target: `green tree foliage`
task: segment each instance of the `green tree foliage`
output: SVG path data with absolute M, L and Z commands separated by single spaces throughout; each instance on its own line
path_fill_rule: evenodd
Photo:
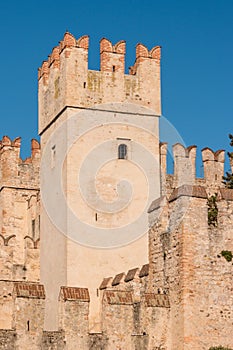
M 229 262 L 231 262 L 233 257 L 233 255 L 231 251 L 226 251 L 228 250 L 224 251 L 221 251 L 221 255 Z
M 223 183 L 225 184 L 226 188 L 228 188 L 233 189 L 233 173 L 231 172 L 226 172 L 226 174 L 227 175 L 223 176 Z M 228 152 L 228 156 L 230 160 L 230 162 L 233 162 L 233 152 Z M 231 134 L 229 134 L 230 144 L 231 147 L 233 147 L 233 135 Z
M 218 215 L 217 198 L 217 194 L 216 194 L 214 195 L 213 195 L 207 199 L 208 213 L 208 225 L 211 225 L 217 227 L 218 223 Z

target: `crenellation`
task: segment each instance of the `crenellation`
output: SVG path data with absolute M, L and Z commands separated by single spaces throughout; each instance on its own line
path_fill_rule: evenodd
M 204 176 L 212 194 L 218 187 L 222 187 L 224 186 L 223 181 L 224 170 L 225 152 L 224 150 L 219 150 L 215 152 L 210 149 L 211 148 L 205 147 L 207 148 L 202 149 L 202 156 L 204 171 Z
M 141 43 L 136 49 L 136 61 L 133 69 L 135 73 L 125 74 L 125 41 L 122 40 L 114 45 L 106 38 L 101 39 L 100 44 L 100 71 L 92 71 L 88 69 L 88 54 L 89 40 L 88 36 L 84 36 L 77 40 L 69 33 L 65 33 L 64 37 L 59 46 L 54 48 L 48 60 L 43 62 L 38 74 L 39 83 L 39 131 L 41 135 L 44 132 L 47 126 L 54 122 L 57 115 L 62 112 L 64 108 L 74 107 L 77 108 L 92 108 L 95 104 L 114 102 L 126 102 L 134 103 L 148 107 L 154 110 L 158 116 L 161 114 L 160 107 L 160 47 L 154 47 L 150 52 Z M 143 56 L 142 52 L 142 45 L 147 53 Z M 151 93 L 152 86 L 155 90 L 156 94 Z
M 8 279 L 21 281 L 24 280 L 39 281 L 39 248 L 35 253 L 34 246 L 39 247 L 39 218 L 40 214 L 39 209 L 39 178 L 40 156 L 40 145 L 38 141 L 33 139 L 31 142 L 31 156 L 24 161 L 20 157 L 21 138 L 17 138 L 13 140 L 6 136 L 1 140 L 0 162 L 1 172 L 0 187 L 1 185 L 0 197 L 0 204 L 2 209 L 0 212 L 0 223 L 1 237 L 0 248 L 1 270 L 1 277 L 4 281 Z M 29 245 L 27 240 L 25 240 L 25 236 L 30 238 L 30 240 L 34 240 L 34 244 L 33 248 Z
M 52 181 L 56 179 L 56 171 L 61 172 L 56 157 L 52 161 L 49 153 L 40 179 L 41 145 L 36 139 L 31 140 L 31 155 L 23 161 L 20 156 L 21 138 L 11 139 L 5 135 L 0 143 L 0 350 L 27 349 L 42 350 L 100 350 L 124 349 L 141 350 L 205 350 L 220 344 L 233 349 L 232 336 L 233 299 L 232 288 L 233 264 L 233 189 L 226 188 L 223 183 L 225 154 L 223 150 L 213 151 L 207 147 L 202 150 L 204 177 L 199 179 L 196 174 L 196 146 L 186 147 L 178 143 L 173 146 L 174 174 L 167 174 L 167 143 L 159 142 L 159 117 L 161 113 L 160 82 L 161 46 L 156 46 L 149 50 L 144 44 L 137 44 L 135 64 L 130 69 L 129 74 L 125 74 L 126 42 L 121 40 L 114 45 L 106 37 L 100 40 L 100 71 L 88 70 L 89 37 L 85 35 L 77 39 L 68 31 L 43 63 L 38 72 L 39 98 L 39 129 L 43 153 L 50 139 L 69 118 L 75 116 L 75 136 L 79 143 L 75 141 L 67 154 L 64 164 L 64 193 L 81 222 L 89 224 L 87 231 L 79 224 L 74 228 L 86 238 L 94 227 L 98 238 L 99 228 L 105 227 L 108 235 L 122 217 L 120 212 L 112 216 L 104 213 L 100 209 L 79 205 L 84 198 L 77 192 L 77 168 L 86 158 L 87 146 L 102 146 L 105 135 L 112 143 L 108 150 L 101 148 L 103 156 L 111 154 L 111 161 L 98 171 L 97 189 L 102 198 L 110 202 L 117 197 L 117 184 L 121 178 L 131 177 L 131 182 L 139 189 L 131 201 L 134 206 L 133 210 L 127 207 L 127 222 L 122 221 L 120 228 L 129 234 L 127 224 L 143 213 L 145 235 L 133 241 L 111 247 L 103 240 L 104 248 L 87 246 L 60 232 L 40 198 L 40 190 L 52 171 Z M 69 131 L 53 142 L 51 150 L 56 149 L 57 157 L 69 143 Z M 140 168 L 145 170 L 145 187 L 132 164 L 139 157 Z M 118 147 L 123 141 L 127 148 L 126 159 L 119 158 Z M 80 130 L 87 124 L 91 131 L 91 136 L 86 139 Z M 154 158 L 146 158 L 146 152 L 139 147 L 141 142 Z M 88 201 L 93 199 L 93 189 L 86 188 Z M 60 207 L 61 201 L 56 201 L 55 208 Z M 229 161 L 233 170 L 233 161 Z
M 40 155 L 40 145 L 38 141 L 34 139 L 31 142 L 31 156 L 23 160 L 20 157 L 21 139 L 22 138 L 18 137 L 12 141 L 8 136 L 4 136 L 0 144 L 0 184 L 1 188 L 8 186 L 18 188 L 26 187 L 33 188 L 33 184 L 38 190 L 39 186 L 39 177 Z
M 137 64 L 144 61 L 146 59 L 154 59 L 158 61 L 160 61 L 161 57 L 161 48 L 160 46 L 156 46 L 154 47 L 149 51 L 147 47 L 144 45 L 140 43 L 138 43 L 136 47 L 136 64 Z
M 125 70 L 125 41 L 120 41 L 114 45 L 113 45 L 108 39 L 104 38 L 100 40 L 100 71 L 110 72 L 115 73 L 119 73 L 124 74 Z
M 165 195 L 169 198 L 175 188 L 181 187 L 183 185 L 193 185 L 205 187 L 209 195 L 214 194 L 220 188 L 224 187 L 223 179 L 225 160 L 225 150 L 218 150 L 214 152 L 209 148 L 204 148 L 202 151 L 202 160 L 204 171 L 204 177 L 202 178 L 197 177 L 196 172 L 196 151 L 197 147 L 193 145 L 185 148 L 184 146 L 178 143 L 173 146 L 174 169 L 173 174 L 167 174 L 167 143 L 160 143 L 160 157 L 161 191 L 161 196 Z
M 178 187 L 185 184 L 194 184 L 196 176 L 196 146 L 190 146 L 186 148 L 182 145 L 178 143 L 173 146 L 174 166 L 174 173 L 175 187 Z
M 70 287 L 61 287 L 60 291 L 59 300 L 59 328 L 63 330 L 65 334 L 66 343 L 70 349 L 85 349 L 87 345 L 88 341 L 89 314 L 89 304 L 90 298 L 88 289 L 84 288 Z

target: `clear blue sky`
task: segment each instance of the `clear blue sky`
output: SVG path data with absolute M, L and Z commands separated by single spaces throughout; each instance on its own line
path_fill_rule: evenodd
M 135 56 L 135 46 L 139 41 L 150 48 L 156 45 L 162 45 L 162 106 L 163 114 L 177 129 L 187 145 L 196 144 L 199 150 L 207 145 L 215 150 L 221 148 L 228 149 L 228 133 L 233 131 L 232 117 L 233 113 L 233 0 L 120 0 L 116 1 L 78 0 L 54 1 L 44 0 L 0 1 L 1 55 L 1 86 L 1 136 L 6 134 L 12 137 L 23 136 L 23 157 L 28 156 L 30 139 L 37 137 L 37 68 L 62 38 L 66 29 L 78 37 L 87 33 L 90 37 L 89 68 L 99 70 L 99 40 L 103 37 L 107 37 L 114 43 L 122 39 L 126 40 L 127 48 L 126 67 L 133 65 Z

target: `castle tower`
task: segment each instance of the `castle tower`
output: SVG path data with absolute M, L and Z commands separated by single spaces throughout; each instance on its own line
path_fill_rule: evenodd
M 158 123 L 161 112 L 160 91 L 160 47 L 155 47 L 149 51 L 142 43 L 136 46 L 136 61 L 129 74 L 125 74 L 125 42 L 121 41 L 114 45 L 105 38 L 100 41 L 100 71 L 88 70 L 88 37 L 84 36 L 77 40 L 69 33 L 65 33 L 63 40 L 53 50 L 48 60 L 44 61 L 39 71 L 39 130 L 42 148 L 41 180 L 42 192 L 41 226 L 41 281 L 45 286 L 47 305 L 46 304 L 45 326 L 46 330 L 56 330 L 58 326 L 58 299 L 60 286 L 81 287 L 88 288 L 90 295 L 90 332 L 96 332 L 101 330 L 99 318 L 99 297 L 98 288 L 104 276 L 112 276 L 131 267 L 145 264 L 148 258 L 147 219 L 147 210 L 151 201 L 160 196 L 159 145 L 159 134 Z
M 11 140 L 8 136 L 4 136 L 0 142 L 0 236 L 0 271 L 1 275 L 0 288 L 0 329 L 12 329 L 13 299 L 13 292 L 14 282 L 31 281 L 34 283 L 39 281 L 39 242 L 39 222 L 40 218 L 39 213 L 39 175 L 40 153 L 40 145 L 36 140 L 32 140 L 31 145 L 31 156 L 23 161 L 20 157 L 21 138 Z

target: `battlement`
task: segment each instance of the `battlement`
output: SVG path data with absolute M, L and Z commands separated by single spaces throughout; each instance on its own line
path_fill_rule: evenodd
M 137 283 L 144 287 L 142 288 L 145 290 L 147 282 L 147 278 L 149 274 L 149 266 L 147 263 L 140 268 L 135 268 L 131 269 L 126 273 L 123 272 L 118 274 L 113 277 L 108 277 L 103 279 L 99 288 L 100 290 L 111 289 L 109 290 L 115 289 L 128 290 L 132 289 L 132 285 L 133 287 L 135 283 Z
M 193 145 L 186 148 L 179 143 L 173 145 L 173 174 L 167 174 L 167 143 L 160 143 L 160 155 L 161 177 L 161 195 L 165 195 L 169 196 L 174 189 L 183 185 L 200 185 L 205 187 L 208 192 L 212 194 L 220 188 L 224 187 L 223 181 L 225 158 L 225 150 L 218 150 L 215 152 L 209 148 L 202 149 L 202 161 L 204 173 L 204 178 L 197 178 L 196 171 L 196 153 L 197 147 Z
M 20 154 L 21 143 L 21 139 L 22 138 L 18 137 L 12 140 L 7 136 L 3 136 L 2 140 L 0 140 L 0 181 L 1 187 L 7 186 L 23 188 L 39 188 L 39 177 L 40 155 L 40 145 L 38 141 L 34 139 L 31 140 L 31 156 L 22 161 Z
M 39 81 L 42 77 L 44 82 L 42 83 L 47 84 L 50 71 L 54 68 L 60 68 L 61 60 L 61 54 L 66 48 L 70 48 L 75 47 L 81 49 L 88 50 L 89 44 L 89 37 L 85 35 L 85 36 L 80 37 L 77 41 L 75 38 L 71 33 L 67 32 L 64 35 L 63 40 L 61 40 L 58 46 L 54 47 L 51 53 L 48 57 L 48 60 L 43 61 L 42 65 L 38 70 L 38 77 Z M 68 57 L 69 56 L 69 52 L 67 52 L 66 57 Z
M 77 39 L 71 34 L 66 32 L 61 42 L 54 48 L 46 61 L 44 61 L 38 71 L 39 91 L 39 133 L 42 134 L 43 132 L 65 108 L 90 108 L 97 104 L 113 102 L 127 102 L 134 103 L 151 108 L 157 115 L 161 115 L 160 90 L 160 70 L 161 48 L 158 46 L 153 47 L 150 51 L 142 44 L 137 44 L 136 49 L 136 57 L 134 65 L 130 67 L 129 74 L 125 74 L 125 63 L 126 43 L 122 40 L 113 45 L 112 42 L 105 38 L 100 40 L 100 71 L 88 70 L 88 59 L 89 37 L 83 36 Z
M 174 189 L 171 195 L 161 197 L 153 202 L 149 210 L 149 275 L 148 288 L 153 291 L 161 288 L 169 291 L 170 311 L 170 330 L 173 335 L 173 349 L 180 349 L 185 343 L 188 349 L 194 349 L 198 339 L 207 349 L 213 344 L 230 344 L 232 326 L 231 322 L 232 314 L 232 259 L 233 245 L 232 236 L 233 232 L 231 223 L 233 219 L 233 189 L 219 188 L 213 198 L 207 187 L 187 184 Z M 218 163 L 222 161 L 223 153 L 207 150 L 211 159 Z M 184 321 L 191 317 L 193 321 L 186 326 Z M 223 252 L 228 252 L 231 257 L 227 259 Z M 206 149 L 201 152 L 206 160 Z M 206 329 L 205 334 L 201 335 L 200 329 Z
M 20 136 L 12 141 L 8 136 L 4 136 L 0 142 L 0 205 L 2 209 L 0 212 L 0 252 L 1 278 L 3 279 L 23 281 L 28 280 L 35 281 L 39 281 L 39 256 L 40 204 L 39 190 L 40 154 L 40 145 L 38 141 L 34 139 L 31 142 L 31 155 L 23 161 L 20 156 L 21 140 Z

